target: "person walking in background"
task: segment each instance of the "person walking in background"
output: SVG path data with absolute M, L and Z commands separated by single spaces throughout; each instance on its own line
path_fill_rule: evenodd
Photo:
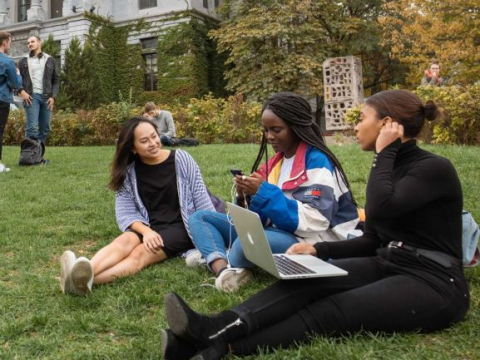
M 144 112 L 143 116 L 153 121 L 156 125 L 159 131 L 161 141 L 162 145 L 169 146 L 176 146 L 176 131 L 174 122 L 172 114 L 168 111 L 159 109 L 157 109 L 156 105 L 152 102 L 147 102 L 144 108 Z
M 429 69 L 425 70 L 425 73 L 423 79 L 422 77 L 421 85 L 429 85 L 440 86 L 444 84 L 444 80 L 440 75 L 440 69 L 439 62 L 436 60 L 432 60 L 430 64 L 429 65 Z
M 11 34 L 4 31 L 0 31 L 0 173 L 11 170 L 2 163 L 3 137 L 10 111 L 10 104 L 14 102 L 13 95 L 14 91 L 20 90 L 22 86 L 22 80 L 18 72 L 14 61 L 7 55 L 9 52 L 11 44 Z M 20 96 L 25 99 L 29 98 L 25 91 L 20 91 Z
M 19 67 L 22 78 L 22 90 L 26 91 L 28 96 L 24 100 L 24 104 L 26 112 L 26 124 L 25 137 L 39 140 L 44 145 L 50 130 L 50 124 L 51 112 L 54 107 L 54 103 L 59 91 L 59 80 L 54 59 L 49 55 L 41 51 L 41 39 L 37 36 L 29 36 L 28 43 L 29 55 L 21 59 L 19 63 Z
M 188 225 L 188 218 L 195 211 L 203 209 L 214 211 L 215 207 L 201 175 L 198 165 L 190 155 L 182 150 L 168 150 L 162 148 L 155 124 L 145 117 L 136 117 L 127 121 L 120 132 L 115 155 L 112 165 L 109 189 L 116 191 L 115 211 L 118 224 L 122 234 L 97 252 L 90 261 L 84 257 L 76 258 L 72 251 L 66 250 L 61 258 L 61 280 L 60 285 L 63 292 L 79 295 L 85 295 L 91 292 L 93 283 L 98 284 L 111 282 L 120 277 L 132 275 L 149 265 L 167 260 L 187 251 L 193 247 Z

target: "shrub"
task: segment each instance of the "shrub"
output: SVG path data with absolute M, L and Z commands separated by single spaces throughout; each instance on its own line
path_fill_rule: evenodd
M 185 107 L 178 105 L 170 107 L 157 104 L 161 108 L 172 112 L 175 121 L 178 137 L 195 137 L 205 144 L 210 143 L 235 143 L 258 142 L 261 136 L 261 129 L 258 123 L 261 108 L 261 104 L 253 102 L 244 102 L 242 96 L 232 96 L 227 99 L 217 99 L 209 95 L 202 99 L 191 99 L 190 104 Z M 129 99 L 121 102 L 108 104 L 94 110 L 82 110 L 75 113 L 68 111 L 58 111 L 53 114 L 51 125 L 52 129 L 48 139 L 48 146 L 72 146 L 113 145 L 123 123 L 128 119 L 142 114 L 143 107 L 133 105 Z M 19 145 L 24 136 L 25 122 L 25 114 L 23 110 L 11 112 L 4 137 L 4 145 Z
M 230 96 L 227 100 L 223 99 L 213 98 L 212 95 L 208 95 L 201 99 L 192 99 L 189 105 L 185 108 L 177 108 L 174 112 L 174 118 L 176 122 L 178 137 L 194 137 L 199 139 L 203 143 L 235 143 L 258 142 L 261 136 L 261 131 L 258 121 L 261 109 L 261 104 L 254 102 L 244 102 L 242 95 Z
M 472 145 L 480 143 L 480 108 L 478 105 L 480 102 L 480 84 L 477 84 L 465 87 L 452 86 L 446 87 L 422 86 L 417 88 L 415 92 L 421 97 L 423 101 L 429 100 L 433 100 L 442 111 L 444 116 L 432 123 L 432 142 L 436 143 L 457 144 Z

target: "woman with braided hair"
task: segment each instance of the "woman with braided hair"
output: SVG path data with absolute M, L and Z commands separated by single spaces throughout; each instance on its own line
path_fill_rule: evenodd
M 348 276 L 284 281 L 278 281 L 233 308 L 212 316 L 203 315 L 193 311 L 176 293 L 167 294 L 165 300 L 166 315 L 170 328 L 162 331 L 164 359 L 218 360 L 230 352 L 238 356 L 252 355 L 263 349 L 268 350 L 297 346 L 315 336 L 347 336 L 360 331 L 389 333 L 415 331 L 426 333 L 444 329 L 464 319 L 469 307 L 469 291 L 462 267 L 462 190 L 457 173 L 449 160 L 419 148 L 415 140 L 426 120 L 434 120 L 438 114 L 437 106 L 430 101 L 425 104 L 413 93 L 405 90 L 390 90 L 375 94 L 366 101 L 355 129 L 360 147 L 364 150 L 374 150 L 373 162 L 366 190 L 366 214 L 365 233 L 355 239 L 337 242 L 299 243 L 292 246 L 287 253 L 309 253 L 323 259 L 330 259 L 333 264 L 348 271 Z
M 325 144 L 319 127 L 313 120 L 311 108 L 307 101 L 294 93 L 285 92 L 273 95 L 265 103 L 262 110 L 263 137 L 259 153 L 249 176 L 237 175 L 234 180 L 240 200 L 248 197 L 249 209 L 259 214 L 264 225 L 266 235 L 273 253 L 284 253 L 292 244 L 338 241 L 361 235 L 361 231 L 355 229 L 358 222 L 358 214 L 346 176 L 338 160 Z M 246 259 L 236 232 L 227 215 L 204 211 L 200 211 L 193 214 L 188 221 L 193 241 L 199 252 L 187 255 L 187 265 L 193 266 L 199 263 L 200 254 L 217 277 L 215 284 L 218 290 L 229 292 L 234 291 L 252 277 L 249 269 L 255 266 Z M 276 153 L 270 160 L 267 155 L 268 143 L 272 146 Z M 267 161 L 264 165 L 259 166 L 264 154 Z M 229 245 L 231 249 L 227 256 Z

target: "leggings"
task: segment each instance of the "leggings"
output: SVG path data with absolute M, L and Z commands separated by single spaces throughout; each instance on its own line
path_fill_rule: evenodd
M 2 158 L 3 138 L 4 131 L 7 123 L 10 110 L 10 103 L 6 102 L 0 101 L 0 161 Z
M 404 268 L 378 256 L 374 257 L 344 259 L 331 262 L 348 271 L 349 276 L 298 280 L 286 280 L 280 281 L 261 291 L 233 309 L 246 322 L 249 335 L 234 341 L 229 345 L 235 355 L 248 355 L 256 353 L 261 348 L 271 350 L 277 348 L 286 348 L 309 339 L 313 335 L 346 335 L 363 330 L 373 332 L 390 332 L 419 330 L 425 332 L 442 329 L 463 319 L 469 307 L 469 298 L 468 287 L 461 268 L 454 266 L 446 271 L 448 276 L 442 278 L 415 268 Z

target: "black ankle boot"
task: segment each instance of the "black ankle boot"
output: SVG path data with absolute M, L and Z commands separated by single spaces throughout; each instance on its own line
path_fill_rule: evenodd
M 164 360 L 187 360 L 194 356 L 197 352 L 197 348 L 191 344 L 187 343 L 178 337 L 174 335 L 170 329 L 162 330 L 162 352 Z
M 175 293 L 168 293 L 165 298 L 165 304 L 167 320 L 173 333 L 184 340 L 193 344 L 200 350 L 213 346 L 221 350 L 222 347 L 226 348 L 229 342 L 246 334 L 246 326 L 242 320 L 238 315 L 230 311 L 226 311 L 214 317 L 207 316 L 199 314 L 194 311 Z
M 226 347 L 222 349 L 218 349 L 217 347 L 213 346 L 211 346 L 199 352 L 189 360 L 220 360 L 223 356 L 227 354 L 227 352 Z

